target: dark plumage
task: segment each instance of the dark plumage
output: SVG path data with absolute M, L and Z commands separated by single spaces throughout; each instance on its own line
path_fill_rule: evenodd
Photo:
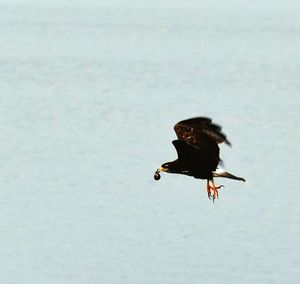
M 164 163 L 155 173 L 154 177 L 157 181 L 160 177 L 159 172 L 165 172 L 189 175 L 199 179 L 207 179 L 207 187 L 208 197 L 211 198 L 211 189 L 213 192 L 213 201 L 218 195 L 218 189 L 222 186 L 215 186 L 213 177 L 224 177 L 244 181 L 245 179 L 233 175 L 217 168 L 220 162 L 219 152 L 220 153 L 218 144 L 219 144 L 224 142 L 230 146 L 232 145 L 227 139 L 225 134 L 221 132 L 222 128 L 219 125 L 212 123 L 212 119 L 204 117 L 197 117 L 185 120 L 184 120 L 177 123 L 174 127 L 178 140 L 171 141 L 173 144 L 177 151 L 178 157 L 175 161 Z

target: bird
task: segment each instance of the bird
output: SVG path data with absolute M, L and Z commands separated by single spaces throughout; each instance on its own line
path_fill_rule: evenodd
M 214 181 L 214 177 L 222 177 L 247 182 L 244 178 L 232 174 L 223 170 L 220 166 L 223 162 L 220 158 L 220 151 L 219 144 L 224 143 L 231 147 L 231 144 L 224 133 L 222 132 L 222 128 L 220 125 L 213 123 L 212 119 L 207 117 L 196 117 L 184 120 L 183 120 L 175 124 L 174 129 L 178 139 L 171 142 L 176 149 L 178 158 L 173 161 L 164 163 L 154 172 L 154 180 L 160 180 L 160 172 L 188 175 L 198 179 L 207 180 L 207 187 L 206 187 L 208 198 L 214 200 L 219 197 L 218 189 L 225 186 L 221 185 L 217 186 Z

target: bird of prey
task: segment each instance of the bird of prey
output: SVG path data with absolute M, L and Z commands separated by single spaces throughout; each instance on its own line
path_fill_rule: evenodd
M 172 142 L 177 152 L 178 157 L 176 160 L 162 164 L 160 168 L 155 172 L 154 176 L 155 180 L 160 180 L 160 172 L 165 172 L 169 173 L 182 174 L 192 176 L 197 179 L 207 179 L 207 190 L 208 198 L 215 200 L 219 195 L 218 190 L 224 185 L 216 186 L 214 182 L 214 177 L 221 177 L 239 180 L 245 182 L 244 178 L 233 175 L 217 167 L 221 161 L 219 154 L 220 150 L 218 144 L 225 143 L 230 146 L 232 145 L 227 139 L 226 135 L 220 130 L 222 130 L 221 126 L 214 124 L 210 118 L 204 117 L 197 117 L 185 120 L 184 120 L 177 123 L 174 128 L 178 139 L 173 141 Z

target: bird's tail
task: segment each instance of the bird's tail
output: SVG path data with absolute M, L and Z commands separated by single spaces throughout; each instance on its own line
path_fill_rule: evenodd
M 233 175 L 221 169 L 217 169 L 214 173 L 213 171 L 213 176 L 216 177 L 221 177 L 233 179 L 238 180 L 245 182 L 247 181 L 244 178 Z

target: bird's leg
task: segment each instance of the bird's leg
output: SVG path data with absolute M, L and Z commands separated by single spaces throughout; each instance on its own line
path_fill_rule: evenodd
M 224 187 L 223 185 L 217 186 L 215 184 L 213 179 L 211 179 L 211 186 L 208 181 L 208 186 L 209 186 L 211 190 L 212 188 L 213 194 L 213 201 L 217 198 L 219 198 L 218 189 L 221 189 L 219 188 Z
M 207 190 L 208 198 L 211 199 L 211 187 L 209 183 L 209 180 L 207 180 Z

